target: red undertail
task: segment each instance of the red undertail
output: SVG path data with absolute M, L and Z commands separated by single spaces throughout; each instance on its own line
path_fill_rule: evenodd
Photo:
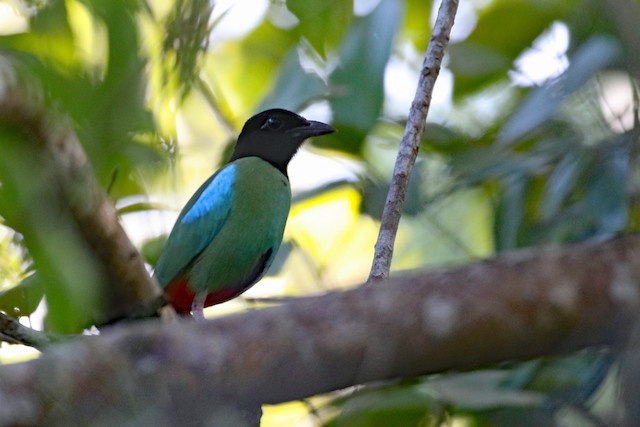
M 188 287 L 188 281 L 184 278 L 177 278 L 166 287 L 165 291 L 171 304 L 179 315 L 187 315 L 191 312 L 192 304 L 196 294 Z M 240 294 L 236 289 L 230 288 L 224 288 L 208 294 L 205 303 L 205 307 L 207 307 L 225 302 L 235 297 Z

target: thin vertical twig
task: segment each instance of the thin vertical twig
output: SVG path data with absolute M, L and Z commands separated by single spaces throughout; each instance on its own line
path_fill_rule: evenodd
M 392 258 L 395 239 L 404 204 L 410 176 L 416 159 L 427 116 L 431 101 L 433 89 L 438 75 L 458 6 L 458 0 L 443 0 L 441 4 L 423 64 L 415 96 L 410 109 L 404 135 L 399 149 L 389 190 L 381 218 L 381 224 L 368 283 L 372 283 L 388 277 Z

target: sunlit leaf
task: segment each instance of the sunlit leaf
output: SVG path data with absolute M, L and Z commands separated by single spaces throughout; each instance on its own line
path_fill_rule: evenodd
M 0 47 L 9 49 L 26 56 L 32 56 L 53 65 L 58 71 L 67 72 L 78 71 L 80 66 L 77 54 L 73 34 L 67 20 L 67 11 L 64 0 L 47 2 L 46 6 L 40 9 L 30 21 L 30 31 L 20 34 L 0 37 Z
M 210 27 L 209 23 L 213 9 L 214 3 L 208 0 L 176 0 L 165 24 L 166 31 L 162 47 L 165 63 L 163 68 L 164 74 L 164 86 L 177 92 L 180 97 L 184 97 L 190 90 L 203 64 L 203 56 L 208 47 Z M 175 72 L 175 78 L 171 74 Z
M 48 98 L 66 114 L 70 115 L 77 132 L 87 151 L 101 183 L 106 186 L 110 183 L 114 170 L 119 169 L 121 179 L 114 183 L 111 194 L 115 198 L 140 192 L 142 187 L 133 177 L 132 170 L 143 162 L 149 164 L 161 160 L 160 150 L 147 144 L 141 144 L 134 136 L 139 132 L 151 133 L 153 126 L 150 114 L 146 105 L 144 75 L 145 60 L 140 55 L 139 37 L 135 13 L 140 3 L 123 1 L 113 2 L 117 7 L 107 5 L 102 2 L 87 2 L 67 10 L 64 1 L 53 1 L 37 13 L 30 32 L 6 38 L 0 37 L 0 42 L 11 48 L 23 67 L 40 80 Z M 80 61 L 84 56 L 79 39 L 103 37 L 106 47 L 105 58 L 94 59 L 99 63 L 103 62 L 107 64 L 103 72 L 96 75 L 93 62 Z M 80 25 L 77 16 L 80 10 L 85 18 L 89 13 L 95 25 Z M 65 49 L 68 59 L 63 60 L 55 51 Z M 44 47 L 53 54 L 42 55 L 39 50 Z M 67 20 L 76 23 L 72 32 Z M 45 46 L 50 42 L 56 47 L 49 49 Z
M 431 28 L 430 21 L 432 6 L 432 1 L 418 0 L 407 0 L 407 10 L 405 16 L 405 21 L 402 30 L 405 37 L 409 38 L 418 52 L 425 52 L 430 38 Z
M 243 39 L 226 43 L 214 49 L 208 59 L 205 68 L 208 78 L 212 82 L 214 91 L 218 97 L 218 106 L 224 115 L 233 119 L 236 126 L 240 128 L 248 116 L 255 112 L 264 96 L 271 87 L 273 79 L 284 60 L 298 40 L 295 33 L 277 28 L 268 21 L 265 21 Z

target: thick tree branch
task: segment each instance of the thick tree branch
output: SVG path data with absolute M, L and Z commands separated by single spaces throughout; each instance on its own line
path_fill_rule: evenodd
M 24 223 L 30 221 L 34 216 L 47 214 L 49 222 L 70 216 L 70 220 L 96 258 L 98 267 L 106 285 L 106 294 L 102 300 L 103 320 L 140 315 L 150 301 L 158 300 L 162 292 L 149 276 L 141 258 L 119 223 L 115 210 L 96 180 L 86 155 L 69 122 L 61 115 L 47 109 L 37 89 L 26 84 L 8 84 L 18 78 L 10 76 L 3 80 L 6 84 L 0 88 L 0 124 L 6 128 L 21 134 L 22 147 L 9 147 L 17 153 L 19 149 L 30 153 L 39 160 L 37 165 L 44 166 L 29 172 L 39 176 L 43 184 L 35 189 L 41 193 L 30 196 L 32 201 L 37 201 L 43 206 L 24 206 L 16 209 L 14 216 Z M 17 159 L 4 159 L 15 163 Z M 29 213 L 29 209 L 41 212 Z M 17 186 L 26 184 L 18 181 Z M 33 240 L 40 239 L 34 235 Z M 26 163 L 23 168 L 30 167 Z
M 441 4 L 423 65 L 415 95 L 410 109 L 405 131 L 398 153 L 390 186 L 381 219 L 380 229 L 376 245 L 369 281 L 372 282 L 387 278 L 389 274 L 393 253 L 395 239 L 404 204 L 409 181 L 418 152 L 435 84 L 449 39 L 450 32 L 453 25 L 458 5 L 458 0 L 443 0 Z
M 560 354 L 588 347 L 614 344 L 624 341 L 640 308 L 640 235 L 631 235 L 602 243 L 582 244 L 565 248 L 521 251 L 464 267 L 391 280 L 392 286 L 357 288 L 207 322 L 147 323 L 118 327 L 100 337 L 85 338 L 50 348 L 39 360 L 0 368 L 0 425 L 82 425 L 114 425 L 134 419 L 142 421 L 163 420 L 159 425 L 182 425 L 186 419 L 197 425 L 226 417 L 237 404 L 278 403 L 376 380 L 471 368 L 504 361 Z

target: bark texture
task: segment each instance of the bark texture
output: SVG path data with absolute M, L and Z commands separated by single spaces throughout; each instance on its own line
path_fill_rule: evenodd
M 606 242 L 514 252 L 498 258 L 446 271 L 427 272 L 393 280 L 383 286 L 366 287 L 309 298 L 275 307 L 200 323 L 191 321 L 164 323 L 155 321 L 114 328 L 101 336 L 80 338 L 74 342 L 52 346 L 39 360 L 0 368 L 0 425 L 118 425 L 127 422 L 184 425 L 186 419 L 193 425 L 236 425 L 243 407 L 288 401 L 372 381 L 478 367 L 502 361 L 556 355 L 588 347 L 623 343 L 640 308 L 640 236 L 630 235 Z

